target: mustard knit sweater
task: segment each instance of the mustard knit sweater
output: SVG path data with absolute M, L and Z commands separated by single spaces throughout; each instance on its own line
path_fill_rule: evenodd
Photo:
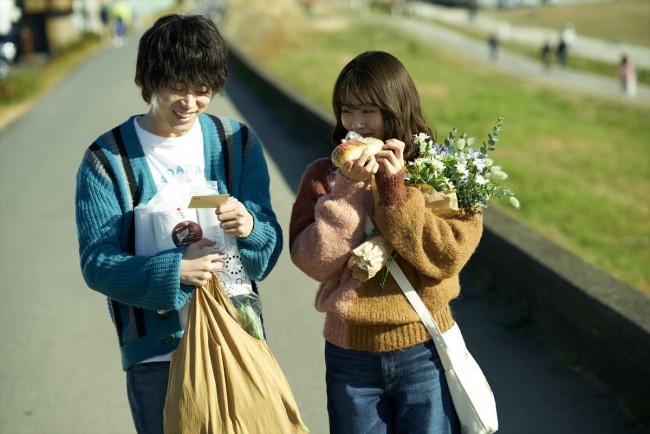
M 327 341 L 344 348 L 364 351 L 381 352 L 406 348 L 429 340 L 430 336 L 392 276 L 388 275 L 382 290 L 383 270 L 363 284 L 353 277 L 347 263 L 352 251 L 363 240 L 365 219 L 368 214 L 377 228 L 394 248 L 397 262 L 430 311 L 443 333 L 454 324 L 449 304 L 460 292 L 459 273 L 477 247 L 482 234 L 482 216 L 467 215 L 446 219 L 438 217 L 425 207 L 424 199 L 419 190 L 405 185 L 403 172 L 392 177 L 378 174 L 376 180 L 380 200 L 376 210 L 370 181 L 356 182 L 348 179 L 327 159 L 321 159 L 310 164 L 304 173 L 291 216 L 289 240 L 292 261 L 305 273 L 320 283 L 315 302 L 316 309 L 326 313 L 324 336 Z

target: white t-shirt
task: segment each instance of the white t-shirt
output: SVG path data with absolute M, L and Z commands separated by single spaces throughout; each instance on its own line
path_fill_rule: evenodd
M 201 181 L 205 180 L 205 163 L 202 131 L 200 122 L 196 121 L 188 133 L 177 137 L 162 137 L 154 134 L 142 128 L 136 118 L 134 122 L 135 128 L 156 185 L 159 190 L 174 177 L 181 175 Z M 181 327 L 185 328 L 189 311 L 189 303 L 187 303 L 179 310 L 179 319 Z M 167 361 L 171 360 L 171 351 L 170 353 L 144 360 L 140 363 Z
M 196 179 L 197 183 L 205 182 L 205 166 L 203 138 L 200 122 L 195 122 L 189 132 L 183 136 L 168 138 L 155 135 L 143 129 L 135 119 L 134 121 L 136 132 L 141 144 L 156 185 L 159 190 L 175 176 L 182 176 Z M 240 257 L 235 236 L 225 235 L 225 242 L 223 268 L 217 275 L 227 294 L 231 296 L 253 293 L 252 282 L 244 270 Z M 179 311 L 179 319 L 181 328 L 185 329 L 190 303 L 188 302 Z M 154 357 L 144 360 L 140 363 L 167 361 L 171 360 L 171 353 Z
M 134 122 L 136 131 L 140 141 L 156 185 L 159 190 L 173 177 L 182 175 L 202 181 L 205 179 L 204 174 L 205 168 L 202 132 L 200 122 L 196 121 L 188 133 L 178 137 L 164 137 L 158 136 L 143 129 L 135 118 Z

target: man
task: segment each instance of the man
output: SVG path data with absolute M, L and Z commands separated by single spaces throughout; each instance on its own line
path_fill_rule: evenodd
M 201 15 L 169 15 L 159 19 L 141 38 L 137 57 L 135 81 L 150 108 L 146 114 L 133 116 L 96 139 L 84 154 L 77 176 L 76 217 L 82 274 L 89 287 L 107 296 L 109 311 L 116 328 L 122 357 L 122 367 L 127 373 L 127 393 L 137 433 L 163 433 L 163 415 L 171 355 L 182 337 L 192 289 L 208 282 L 214 274 L 236 269 L 241 284 L 251 286 L 267 276 L 276 263 L 282 248 L 282 233 L 270 203 L 269 176 L 260 141 L 245 125 L 236 120 L 204 114 L 213 96 L 223 91 L 227 75 L 227 46 L 213 22 Z M 233 240 L 232 250 L 216 254 L 205 248 L 216 244 L 206 239 L 146 256 L 135 256 L 134 209 L 140 203 L 145 204 L 177 174 L 217 182 L 219 193 L 229 194 L 232 199 L 215 210 L 223 232 Z

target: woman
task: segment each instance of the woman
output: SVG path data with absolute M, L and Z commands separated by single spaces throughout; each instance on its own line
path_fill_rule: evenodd
M 419 95 L 411 77 L 398 59 L 386 52 L 370 51 L 356 57 L 343 68 L 334 86 L 333 107 L 336 123 L 332 137 L 333 147 L 342 142 L 350 131 L 385 141 L 384 148 L 374 155 L 366 149 L 358 159 L 337 169 L 328 158 L 314 161 L 306 169 L 293 207 L 290 225 L 290 248 L 292 261 L 305 273 L 320 282 L 315 305 L 318 310 L 326 313 L 324 332 L 329 421 L 331 432 L 336 434 L 389 433 L 460 433 L 460 428 L 438 355 L 428 332 L 392 277 L 382 272 L 364 282 L 355 279 L 347 265 L 351 252 L 365 237 L 365 220 L 369 217 L 394 249 L 396 261 L 419 294 L 443 332 L 454 325 L 449 303 L 460 294 L 459 273 L 478 245 L 482 232 L 482 216 L 463 215 L 443 220 L 427 209 L 421 192 L 404 184 L 405 164 L 418 156 L 412 140 L 414 133 L 433 135 L 421 111 Z M 373 189 L 373 176 L 376 184 L 376 201 Z

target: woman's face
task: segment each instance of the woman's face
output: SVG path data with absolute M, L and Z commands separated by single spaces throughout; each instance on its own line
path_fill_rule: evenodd
M 153 95 L 150 110 L 148 114 L 148 130 L 154 134 L 164 137 L 177 137 L 187 134 L 200 114 L 206 110 L 212 98 L 212 92 L 206 86 L 192 87 L 178 83 L 173 83 L 165 86 Z
M 351 100 L 351 106 L 343 105 L 341 108 L 341 122 L 344 128 L 348 131 L 354 131 L 365 137 L 373 137 L 384 141 L 384 121 L 379 107 L 372 105 L 363 105 L 357 100 Z

